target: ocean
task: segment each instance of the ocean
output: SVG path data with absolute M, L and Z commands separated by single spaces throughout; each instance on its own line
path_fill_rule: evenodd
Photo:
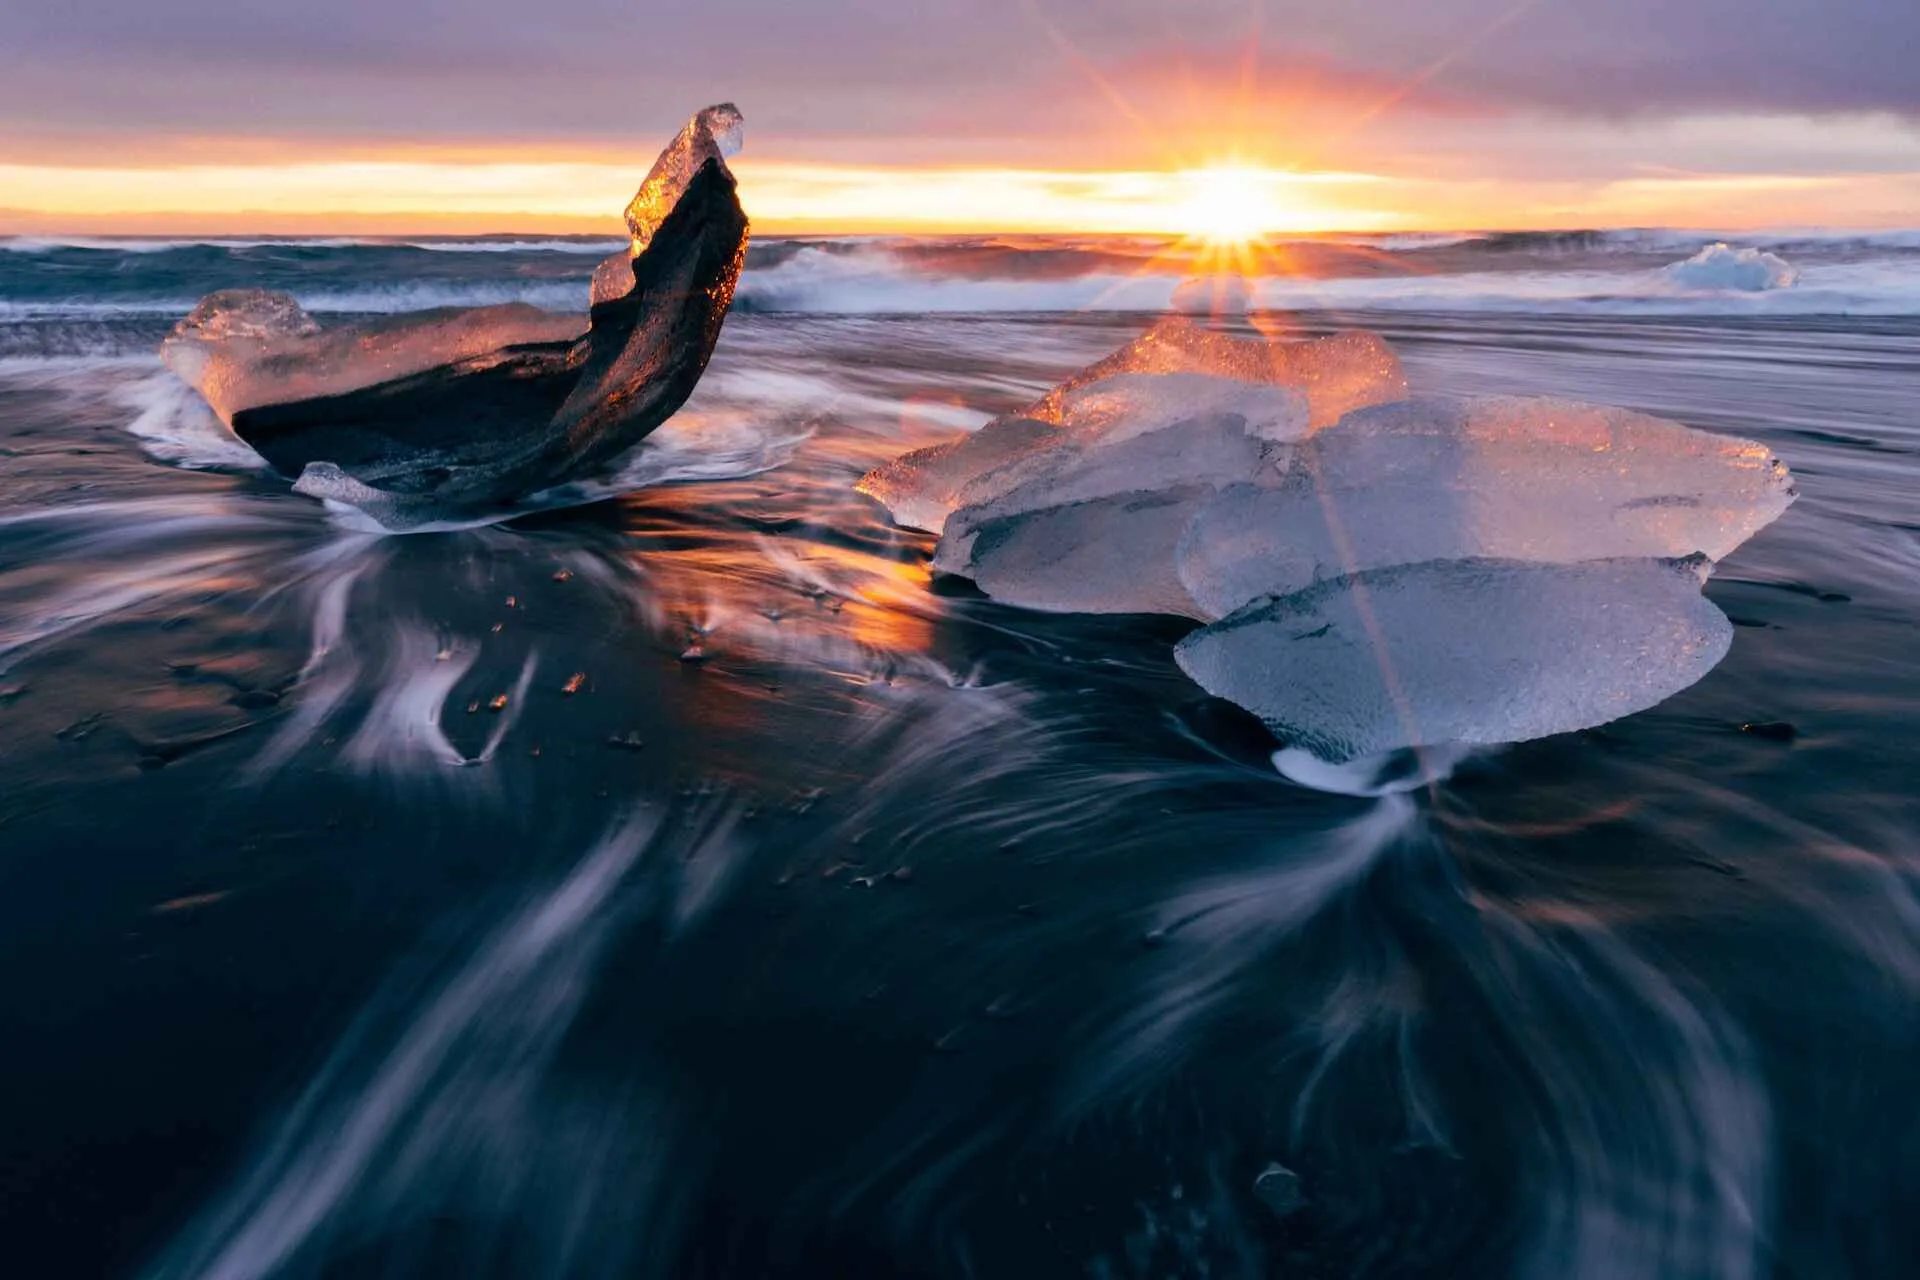
M 1193 686 L 1172 662 L 1181 619 L 1030 614 L 928 575 L 931 538 L 898 528 L 852 485 L 869 467 L 1012 410 L 1149 325 L 1191 266 L 1159 241 L 1091 238 L 759 240 L 711 366 L 689 406 L 626 461 L 554 510 L 475 528 L 386 537 L 288 490 L 159 366 L 155 345 L 204 292 L 245 286 L 289 290 L 320 319 L 519 300 L 578 310 L 606 240 L 0 240 L 0 1231 L 7 1275 L 31 1277 L 1902 1277 L 1920 1273 L 1920 1132 L 1908 1094 L 1920 1041 L 1920 234 L 1634 232 L 1319 238 L 1264 249 L 1249 322 L 1269 334 L 1372 328 L 1396 346 L 1417 390 L 1552 395 L 1626 406 L 1764 443 L 1793 469 L 1799 502 L 1720 565 L 1705 592 L 1737 625 L 1727 660 L 1676 698 L 1600 729 L 1474 753 L 1432 789 L 1374 798 L 1324 794 L 1281 778 L 1261 722 Z M 1679 269 L 1722 237 L 1783 266 Z

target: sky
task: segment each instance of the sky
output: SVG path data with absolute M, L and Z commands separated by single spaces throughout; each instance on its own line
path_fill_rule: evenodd
M 300 5 L 233 0 L 0 0 L 0 233 L 423 233 L 615 231 L 618 213 L 661 144 L 699 106 L 734 100 L 747 116 L 747 149 L 735 165 L 757 231 L 1182 232 L 1213 224 L 1227 201 L 1236 227 L 1277 232 L 1657 225 L 1720 228 L 1920 226 L 1920 4 L 1912 0 L 942 0 L 322 0 Z

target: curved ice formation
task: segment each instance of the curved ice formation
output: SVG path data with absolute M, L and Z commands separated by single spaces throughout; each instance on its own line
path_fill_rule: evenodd
M 1561 564 L 1474 557 L 1401 564 L 1326 581 L 1288 596 L 1259 600 L 1180 641 L 1175 656 L 1183 670 L 1206 690 L 1244 707 L 1323 760 L 1348 761 L 1425 743 L 1496 744 L 1532 739 L 1602 724 L 1657 704 L 1708 674 L 1731 646 L 1732 624 L 1699 590 L 1711 564 L 1697 555 L 1686 559 L 1625 558 Z
M 232 290 L 208 296 L 161 345 L 165 364 L 202 394 L 236 434 L 306 494 L 359 506 L 387 528 L 400 529 L 486 512 L 603 469 L 678 411 L 697 384 L 720 332 L 744 259 L 748 227 L 725 156 L 738 149 L 742 117 L 730 104 L 697 113 L 662 153 L 626 210 L 631 248 L 601 264 L 594 277 L 586 320 L 522 305 L 428 311 L 323 329 L 285 294 Z
M 1734 249 L 1723 241 L 1706 246 L 1689 258 L 1664 268 L 1668 281 L 1684 289 L 1756 292 L 1792 287 L 1798 280 L 1799 272 L 1779 255 L 1751 248 Z
M 859 485 L 904 523 L 940 531 L 932 568 L 968 578 L 1001 602 L 1049 611 L 1174 613 L 1208 624 L 1179 644 L 1177 661 L 1199 685 L 1254 712 L 1294 748 L 1336 763 L 1414 747 L 1513 742 L 1602 723 L 1656 704 L 1704 676 L 1728 650 L 1732 627 L 1699 590 L 1712 565 L 1780 515 L 1796 496 L 1787 470 L 1764 446 L 1620 409 L 1529 397 L 1409 398 L 1397 360 L 1379 337 L 1355 333 L 1290 345 L 1234 338 L 1171 319 L 1023 410 L 954 443 L 908 454 L 870 473 Z

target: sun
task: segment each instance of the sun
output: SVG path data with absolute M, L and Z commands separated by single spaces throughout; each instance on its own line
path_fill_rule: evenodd
M 1272 173 L 1239 164 L 1215 164 L 1179 173 L 1182 196 L 1174 213 L 1177 225 L 1174 229 L 1192 238 L 1217 245 L 1241 245 L 1256 239 L 1288 220 L 1286 212 L 1277 206 Z

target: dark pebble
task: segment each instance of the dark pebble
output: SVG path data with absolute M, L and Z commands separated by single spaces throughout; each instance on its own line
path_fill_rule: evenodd
M 1278 1218 L 1284 1219 L 1299 1211 L 1306 1203 L 1299 1176 L 1291 1170 L 1275 1162 L 1268 1165 L 1255 1181 L 1253 1189 L 1255 1195 L 1266 1208 Z

